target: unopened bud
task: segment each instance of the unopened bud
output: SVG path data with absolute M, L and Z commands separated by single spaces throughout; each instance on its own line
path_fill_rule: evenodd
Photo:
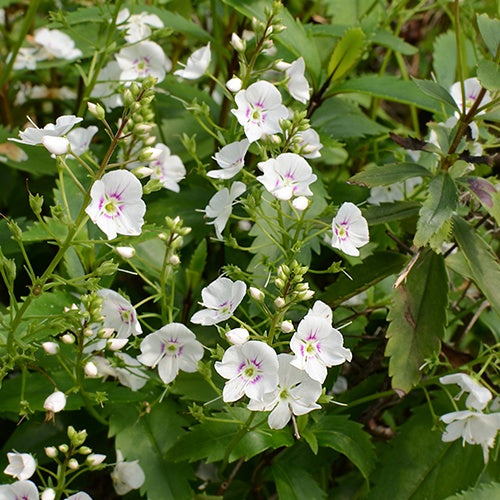
M 312 290 L 305 290 L 307 291 L 300 292 L 298 295 L 298 299 L 301 300 L 305 301 L 311 299 L 314 295 L 315 292 Z
M 269 140 L 270 140 L 272 144 L 276 145 L 280 145 L 282 141 L 280 136 L 277 135 L 277 134 L 273 134 L 269 136 Z
M 285 287 L 284 282 L 281 278 L 276 278 L 274 281 L 275 284 L 277 288 L 281 289 Z
M 106 458 L 106 455 L 100 454 L 92 454 L 87 457 L 86 462 L 90 467 L 94 467 L 101 464 Z
M 226 85 L 227 89 L 234 93 L 239 91 L 242 87 L 242 80 L 239 78 L 235 76 L 234 75 L 231 79 L 226 82 Z
M 240 38 L 237 34 L 233 32 L 231 36 L 231 44 L 236 51 L 241 52 L 245 51 L 246 47 L 246 42 Z
M 62 335 L 61 339 L 63 343 L 70 345 L 75 343 L 75 339 L 74 335 L 68 333 L 63 335 Z
M 59 391 L 55 391 L 45 399 L 43 406 L 45 410 L 55 413 L 62 411 L 66 405 L 66 396 L 63 392 Z
M 309 200 L 307 197 L 303 196 L 299 196 L 299 197 L 293 199 L 292 204 L 295 209 L 299 211 L 302 211 L 308 208 L 309 204 Z
M 117 351 L 121 349 L 127 344 L 128 340 L 127 338 L 114 338 L 107 341 L 107 347 L 108 349 L 113 351 Z
M 84 336 L 89 338 L 93 336 L 94 334 L 94 333 L 91 328 L 86 328 L 83 332 L 83 334 Z
M 59 451 L 64 454 L 68 452 L 69 448 L 70 447 L 66 444 L 62 444 L 58 446 Z
M 68 426 L 67 433 L 69 439 L 70 439 L 71 443 L 74 447 L 78 447 L 82 445 L 85 441 L 88 435 L 89 434 L 85 431 L 87 430 L 76 431 L 73 426 Z
M 56 497 L 56 493 L 54 489 L 50 488 L 49 488 L 47 489 L 46 489 L 41 493 L 40 500 L 54 500 Z
M 180 264 L 180 258 L 176 255 L 172 255 L 169 260 L 170 264 L 174 266 L 176 266 Z
M 64 137 L 50 136 L 43 136 L 42 139 L 42 143 L 47 150 L 52 154 L 56 155 L 64 155 L 68 153 L 70 145 L 69 140 Z
M 277 308 L 281 308 L 285 306 L 286 302 L 285 301 L 282 297 L 279 297 L 275 299 L 274 303 Z
M 48 446 L 50 447 L 45 447 L 45 452 L 46 456 L 50 458 L 54 458 L 58 455 L 58 451 L 56 447 L 52 446 Z
M 110 338 L 113 334 L 115 329 L 111 328 L 100 328 L 98 332 L 98 337 L 108 339 L 106 338 Z
M 115 248 L 117 252 L 122 258 L 127 259 L 129 259 L 135 256 L 135 250 L 133 247 L 125 246 L 119 246 Z
M 89 455 L 92 451 L 92 449 L 87 446 L 82 446 L 76 451 L 80 454 L 85 455 Z
M 279 71 L 286 71 L 289 67 L 290 69 L 291 64 L 286 62 L 282 60 L 278 60 L 274 65 L 275 69 Z
M 286 320 L 282 322 L 280 326 L 282 332 L 287 333 L 291 333 L 294 329 L 293 323 L 290 321 Z
M 264 293 L 259 289 L 255 287 L 249 287 L 249 292 L 251 297 L 255 300 L 259 302 L 263 301 L 264 297 Z
M 150 147 L 145 147 L 141 152 L 139 156 L 139 160 L 144 162 L 146 161 L 150 161 L 148 162 L 154 161 L 158 159 L 162 152 L 162 150 L 158 148 Z
M 50 355 L 54 355 L 58 354 L 59 350 L 59 346 L 57 343 L 48 341 L 41 344 L 45 352 Z
M 75 458 L 71 458 L 68 462 L 68 468 L 72 470 L 76 470 L 79 468 L 79 464 L 77 460 Z
M 153 170 L 148 167 L 143 166 L 133 169 L 132 172 L 133 174 L 140 179 L 148 177 L 153 173 Z
M 242 328 L 236 328 L 229 331 L 225 334 L 227 339 L 231 344 L 236 345 L 240 345 L 244 343 L 248 340 L 249 336 L 249 332 L 246 329 Z
M 92 378 L 97 376 L 98 375 L 98 371 L 97 366 L 92 362 L 90 361 L 85 364 L 84 368 L 84 372 L 86 376 Z
M 99 104 L 88 102 L 87 105 L 89 112 L 96 117 L 100 121 L 104 120 L 105 116 L 105 111 L 103 107 Z

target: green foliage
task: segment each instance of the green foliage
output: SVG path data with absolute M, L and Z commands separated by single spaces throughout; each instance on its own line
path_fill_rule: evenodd
M 496 497 L 500 496 L 500 483 L 496 482 L 490 482 L 492 483 L 482 484 L 470 488 L 462 492 L 455 495 L 450 496 L 445 500 L 489 500 Z
M 497 56 L 498 48 L 500 41 L 500 20 L 491 18 L 486 14 L 477 14 L 476 18 L 479 29 L 482 37 L 491 54 L 494 58 Z
M 328 78 L 334 81 L 342 79 L 350 69 L 354 66 L 361 55 L 365 42 L 365 33 L 359 28 L 352 28 L 346 32 L 337 44 L 330 58 L 327 69 L 328 74 Z
M 498 66 L 494 61 L 483 60 L 478 63 L 477 74 L 479 80 L 484 88 L 491 91 L 495 92 L 500 90 L 500 70 Z
M 432 175 L 426 168 L 414 163 L 398 163 L 376 166 L 370 166 L 365 170 L 353 176 L 349 181 L 349 182 L 369 187 L 380 186 L 384 186 L 416 177 L 424 177 Z

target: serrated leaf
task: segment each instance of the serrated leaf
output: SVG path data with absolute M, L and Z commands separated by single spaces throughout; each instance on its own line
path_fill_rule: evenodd
M 365 258 L 362 263 L 349 268 L 349 276 L 353 279 L 349 279 L 345 274 L 339 274 L 335 282 L 327 287 L 319 298 L 333 307 L 338 305 L 348 299 L 367 289 L 388 276 L 399 273 L 406 263 L 408 259 L 406 256 L 392 252 L 377 252 Z
M 500 90 L 500 70 L 499 65 L 492 61 L 487 60 L 483 60 L 478 63 L 477 72 L 477 77 L 481 84 L 484 88 L 490 91 L 495 92 Z
M 455 238 L 469 265 L 475 282 L 478 287 L 484 294 L 493 308 L 500 314 L 500 295 L 498 292 L 500 289 L 500 265 L 492 250 L 482 238 L 477 233 L 473 227 L 460 217 L 454 215 L 453 220 Z
M 418 48 L 406 42 L 401 38 L 395 35 L 391 32 L 383 29 L 378 29 L 371 38 L 371 41 L 376 44 L 384 46 L 391 49 L 404 55 L 412 55 L 418 52 Z
M 500 483 L 496 482 L 490 482 L 492 483 L 483 484 L 470 488 L 467 490 L 446 498 L 446 500 L 490 500 L 496 498 L 500 498 Z
M 405 163 L 396 163 L 370 167 L 357 174 L 350 178 L 347 182 L 369 187 L 390 185 L 394 183 L 403 181 L 409 178 L 430 176 L 431 172 L 423 166 L 413 163 L 403 162 Z
M 348 417 L 340 416 L 328 416 L 320 416 L 316 422 L 310 426 L 310 430 L 315 433 L 319 445 L 325 447 L 331 448 L 345 455 L 361 472 L 364 477 L 368 478 L 370 473 L 374 466 L 375 460 L 374 448 L 372 444 L 369 436 L 363 429 L 361 425 L 348 419 Z
M 495 57 L 500 43 L 500 19 L 492 19 L 486 14 L 476 15 L 476 17 L 479 29 L 482 37 L 485 43 L 493 57 Z
M 421 207 L 421 203 L 408 201 L 396 201 L 398 202 L 386 203 L 382 203 L 378 206 L 369 206 L 363 210 L 363 215 L 367 220 L 370 226 L 372 226 L 396 220 L 401 220 L 418 215 L 418 213 Z
M 356 64 L 362 53 L 365 42 L 365 33 L 359 28 L 352 28 L 346 32 L 336 45 L 330 58 L 327 69 L 329 78 L 333 81 L 342 79 L 351 68 Z
M 280 461 L 274 462 L 271 468 L 279 499 L 296 500 L 301 500 L 307 498 L 308 500 L 325 499 L 327 496 L 326 492 L 321 488 L 313 477 L 306 471 L 289 463 L 283 464 Z
M 417 261 L 410 271 L 406 279 L 406 283 L 401 284 L 393 293 L 393 300 L 389 310 L 388 319 L 390 323 L 386 335 L 388 339 L 385 355 L 390 358 L 389 365 L 389 374 L 392 378 L 392 387 L 406 393 L 421 380 L 420 368 L 426 359 L 438 353 L 440 348 L 440 341 L 443 337 L 446 323 L 446 309 L 447 305 L 448 281 L 443 256 L 429 252 L 423 257 Z
M 429 185 L 428 197 L 423 204 L 419 214 L 419 219 L 417 223 L 417 230 L 414 239 L 414 243 L 418 248 L 426 245 L 434 233 L 440 230 L 445 221 L 450 218 L 458 203 L 458 192 L 455 184 L 453 180 L 447 172 L 442 172 L 432 179 Z
M 438 83 L 448 90 L 456 80 L 456 39 L 455 34 L 451 29 L 445 33 L 438 35 L 435 39 L 433 45 L 433 68 Z
M 446 106 L 454 111 L 459 111 L 458 107 L 455 101 L 448 91 L 436 82 L 429 80 L 424 80 L 413 78 L 413 80 L 420 89 L 424 93 L 437 100 Z

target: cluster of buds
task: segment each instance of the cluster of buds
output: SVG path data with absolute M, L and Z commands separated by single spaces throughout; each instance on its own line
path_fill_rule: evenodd
M 308 270 L 308 266 L 300 266 L 295 260 L 289 265 L 284 264 L 280 265 L 277 271 L 277 278 L 273 281 L 280 293 L 280 295 L 275 301 L 275 305 L 279 308 L 283 307 L 292 300 L 297 301 L 302 301 L 309 300 L 314 295 L 314 291 L 310 290 L 307 282 L 304 282 L 304 276 Z
M 89 293 L 81 296 L 81 301 L 83 306 L 83 310 L 81 313 L 82 316 L 86 325 L 89 325 L 95 323 L 101 323 L 104 319 L 102 314 L 102 310 L 103 298 L 98 295 L 94 292 Z
M 183 237 L 187 236 L 191 232 L 192 228 L 191 227 L 183 226 L 183 220 L 178 216 L 172 219 L 172 218 L 166 215 L 165 221 L 168 232 L 164 232 L 160 233 L 159 238 L 165 241 L 166 244 L 169 248 L 170 255 L 169 256 L 169 262 L 172 266 L 176 266 L 180 264 L 180 259 L 177 252 L 184 245 Z

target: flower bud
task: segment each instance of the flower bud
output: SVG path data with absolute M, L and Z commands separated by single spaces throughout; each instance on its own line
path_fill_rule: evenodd
M 127 259 L 129 259 L 135 256 L 135 250 L 133 247 L 125 246 L 119 246 L 115 248 L 117 252 L 122 258 Z
M 98 337 L 107 339 L 108 338 L 109 338 L 113 335 L 114 331 L 114 329 L 112 328 L 102 328 L 98 330 Z
M 77 460 L 75 458 L 71 458 L 68 462 L 67 464 L 68 468 L 72 470 L 76 470 L 79 468 L 79 464 Z
M 295 209 L 299 211 L 302 211 L 308 208 L 309 204 L 309 200 L 307 197 L 303 196 L 299 196 L 299 197 L 293 199 L 292 204 Z
M 91 467 L 94 467 L 99 465 L 106 459 L 106 455 L 100 454 L 92 454 L 88 456 L 85 463 Z
M 298 299 L 304 301 L 311 299 L 314 295 L 315 292 L 312 290 L 305 290 L 307 291 L 300 292 L 298 295 Z
M 84 368 L 84 372 L 87 377 L 93 378 L 97 376 L 98 375 L 98 371 L 97 366 L 92 362 L 90 361 L 85 364 Z
M 42 139 L 42 143 L 47 150 L 52 154 L 56 155 L 64 155 L 68 153 L 70 145 L 69 140 L 64 137 L 52 136 L 43 136 Z
M 87 446 L 81 446 L 77 451 L 77 453 L 84 455 L 89 455 L 92 451 L 92 449 Z
M 59 346 L 57 343 L 48 341 L 41 344 L 45 352 L 50 355 L 54 355 L 58 354 L 59 350 Z
M 32 210 L 35 215 L 39 215 L 41 213 L 44 201 L 44 197 L 38 194 L 32 195 L 34 194 L 29 193 L 29 203 Z
M 180 264 L 180 258 L 176 255 L 172 255 L 169 260 L 170 264 L 174 266 L 176 266 Z
M 66 454 L 68 452 L 69 448 L 70 447 L 66 444 L 62 444 L 58 446 L 59 451 L 62 453 Z
M 275 69 L 279 71 L 286 71 L 291 65 L 291 63 L 288 63 L 282 60 L 278 60 L 274 65 Z
M 107 348 L 112 351 L 117 351 L 121 349 L 127 344 L 128 340 L 127 338 L 116 338 L 108 340 L 107 344 Z
M 279 278 L 277 278 L 274 281 L 275 286 L 280 289 L 284 288 L 285 285 L 283 280 Z
M 89 112 L 96 117 L 100 121 L 104 120 L 105 116 L 105 111 L 103 107 L 99 104 L 88 102 L 87 105 Z
M 93 336 L 94 334 L 94 333 L 91 328 L 86 328 L 83 332 L 83 334 L 84 336 L 89 338 Z
M 48 446 L 50 447 L 45 447 L 45 452 L 46 456 L 50 458 L 54 458 L 58 455 L 58 451 L 56 447 L 52 446 Z
M 40 500 L 54 500 L 56 497 L 56 493 L 54 489 L 50 488 L 49 488 L 47 489 L 46 489 L 41 493 Z
M 75 339 L 74 335 L 68 333 L 63 335 L 62 335 L 61 339 L 63 343 L 70 345 L 75 343 Z
M 245 51 L 246 47 L 246 42 L 240 38 L 237 34 L 233 32 L 231 36 L 231 44 L 236 51 L 241 52 Z
M 55 391 L 45 399 L 45 401 L 43 405 L 44 409 L 53 413 L 56 413 L 61 411 L 65 408 L 66 404 L 66 396 L 63 392 L 59 391 Z
M 262 302 L 264 299 L 264 293 L 259 289 L 255 287 L 249 287 L 249 292 L 251 297 L 255 300 L 259 302 Z
M 142 161 L 148 161 L 150 162 L 155 161 L 158 159 L 162 152 L 162 150 L 158 148 L 150 147 L 145 147 L 141 152 L 139 156 L 139 160 Z
M 249 338 L 249 333 L 246 329 L 242 328 L 236 328 L 229 331 L 225 334 L 227 339 L 231 344 L 236 345 L 240 345 L 246 342 Z
M 81 431 L 76 431 L 73 426 L 68 426 L 67 433 L 68 437 L 70 440 L 72 445 L 75 447 L 81 446 L 85 441 L 88 435 L 88 434 L 85 429 Z
M 148 167 L 142 166 L 134 169 L 132 171 L 133 174 L 140 179 L 142 179 L 150 176 L 153 172 L 153 170 Z
M 284 307 L 286 302 L 285 301 L 282 297 L 279 297 L 275 299 L 274 303 L 277 308 L 281 308 Z
M 227 89 L 234 93 L 238 92 L 242 87 L 242 80 L 239 78 L 235 76 L 234 75 L 231 79 L 226 82 L 226 85 Z
M 291 333 L 294 329 L 294 327 L 292 322 L 288 320 L 286 320 L 282 322 L 280 326 L 282 332 L 287 333 Z

